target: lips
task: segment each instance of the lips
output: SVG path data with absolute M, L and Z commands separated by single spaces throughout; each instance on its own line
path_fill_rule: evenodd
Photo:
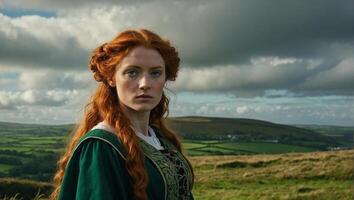
M 152 98 L 152 96 L 148 95 L 140 95 L 135 98 Z

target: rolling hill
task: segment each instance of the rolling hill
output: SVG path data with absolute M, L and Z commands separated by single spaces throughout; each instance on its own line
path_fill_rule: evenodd
M 346 134 L 345 137 L 339 137 L 338 134 L 332 134 L 339 130 L 343 132 L 343 127 L 327 126 L 325 130 L 315 126 L 298 126 L 279 124 L 260 120 L 236 118 L 223 118 L 201 117 L 172 117 L 167 119 L 169 126 L 182 138 L 186 140 L 227 140 L 247 142 L 264 142 L 290 144 L 315 147 L 323 150 L 329 147 L 346 146 L 352 146 L 354 140 Z M 67 136 L 71 132 L 75 125 L 74 124 L 60 125 L 22 124 L 18 123 L 0 122 L 0 135 L 10 135 L 14 134 L 19 135 L 50 136 Z M 345 133 L 354 132 L 354 127 L 345 127 Z
M 302 127 L 298 127 L 289 125 L 278 124 L 265 121 L 251 119 L 229 118 L 194 117 L 178 117 L 176 118 L 169 118 L 168 123 L 172 129 L 176 131 L 182 138 L 196 140 L 232 140 L 237 141 L 258 142 L 256 141 L 299 145 L 302 146 L 310 146 L 322 149 L 333 146 L 341 146 L 345 145 L 342 140 L 339 141 L 337 137 L 332 137 L 328 135 L 317 132 L 315 130 Z M 353 145 L 353 140 L 350 140 L 346 142 Z M 354 127 L 350 128 L 354 133 Z

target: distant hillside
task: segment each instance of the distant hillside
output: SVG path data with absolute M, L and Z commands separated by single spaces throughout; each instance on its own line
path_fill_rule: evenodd
M 0 122 L 0 135 L 3 134 L 10 134 L 14 132 L 16 132 L 16 134 L 29 134 L 33 135 L 54 136 L 65 135 L 68 134 L 72 130 L 75 125 L 71 124 L 65 125 L 52 125 L 32 124 L 24 124 L 18 123 L 4 122 Z
M 178 133 L 179 133 L 182 138 L 187 139 L 201 140 L 210 139 L 222 140 L 227 139 L 232 139 L 238 141 L 266 141 L 279 143 L 294 144 L 305 146 L 315 146 L 323 149 L 329 146 L 338 146 L 342 145 L 331 137 L 323 135 L 312 130 L 293 126 L 273 123 L 265 121 L 251 119 L 229 118 L 194 117 L 177 117 L 168 119 L 169 126 Z
M 349 146 L 354 143 L 352 139 L 348 138 L 348 134 L 344 137 L 339 137 L 330 133 L 339 130 L 344 130 L 337 127 L 328 128 L 331 126 L 326 127 L 327 132 L 323 134 L 323 126 L 322 129 L 307 126 L 299 127 L 288 125 L 278 124 L 260 120 L 236 118 L 223 118 L 201 117 L 173 117 L 168 119 L 168 123 L 172 129 L 176 131 L 182 138 L 193 140 L 226 140 L 250 142 L 268 142 L 275 143 L 294 144 L 302 146 L 309 146 L 324 149 L 335 146 Z M 18 135 L 24 134 L 28 135 L 49 136 L 58 136 L 69 135 L 75 125 L 74 124 L 62 125 L 47 125 L 27 124 L 0 122 L 0 135 L 3 134 L 8 135 L 15 132 Z
M 341 144 L 338 146 L 344 146 L 353 147 L 354 145 L 354 141 L 353 143 L 354 137 L 354 127 L 342 126 L 338 126 L 320 125 L 294 125 L 301 128 L 303 128 L 308 129 L 329 137 Z
M 348 135 L 352 137 L 353 137 L 354 129 L 354 127 L 346 126 L 338 126 L 320 125 L 292 125 L 301 128 L 309 129 L 322 134 L 335 135 Z

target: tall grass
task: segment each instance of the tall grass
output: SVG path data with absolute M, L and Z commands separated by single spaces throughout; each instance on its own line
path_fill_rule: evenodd
M 196 199 L 214 200 L 271 200 L 275 199 L 288 200 L 331 200 L 335 199 L 348 200 L 353 200 L 353 172 L 354 162 L 353 158 L 354 152 L 352 149 L 347 151 L 325 152 L 301 153 L 294 153 L 275 155 L 230 156 L 212 156 L 190 157 L 191 161 L 194 166 L 196 175 L 196 182 L 193 191 Z

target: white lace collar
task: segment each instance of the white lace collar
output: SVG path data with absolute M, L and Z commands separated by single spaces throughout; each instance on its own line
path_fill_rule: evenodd
M 159 140 L 156 136 L 156 135 L 153 129 L 149 126 L 149 127 L 148 131 L 149 135 L 145 135 L 139 132 L 135 131 L 136 135 L 140 138 L 144 140 L 146 142 L 154 147 L 158 150 L 160 150 L 164 149 Z M 91 130 L 98 129 L 102 129 L 108 131 L 112 133 L 116 133 L 115 132 L 114 128 L 107 124 L 103 121 L 102 121 L 92 128 Z

